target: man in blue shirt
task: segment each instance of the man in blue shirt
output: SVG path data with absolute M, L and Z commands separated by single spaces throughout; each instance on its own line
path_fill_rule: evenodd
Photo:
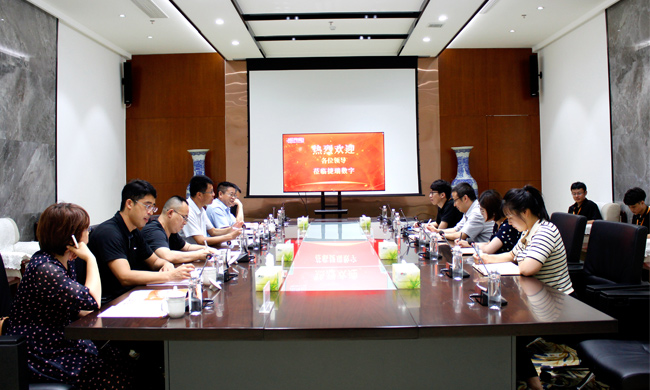
M 212 203 L 206 208 L 207 216 L 215 228 L 225 228 L 233 226 L 236 222 L 241 221 L 243 222 L 243 207 L 241 203 L 238 199 L 238 194 L 240 191 L 237 185 L 230 182 L 225 181 L 217 184 L 217 196 Z M 234 206 L 237 206 L 237 216 L 233 215 L 230 209 Z

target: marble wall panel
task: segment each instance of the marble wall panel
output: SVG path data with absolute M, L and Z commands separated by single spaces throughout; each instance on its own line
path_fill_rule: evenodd
M 650 8 L 647 0 L 622 0 L 607 10 L 608 43 L 610 78 L 613 175 L 614 199 L 621 202 L 627 189 L 637 186 L 643 188 L 650 196 L 650 16 Z M 650 201 L 647 197 L 646 202 Z
M 0 217 L 9 216 L 15 220 L 19 228 L 22 240 L 34 240 L 34 225 L 43 209 L 56 200 L 55 170 L 56 104 L 57 20 L 23 0 L 0 0 L 0 202 Z

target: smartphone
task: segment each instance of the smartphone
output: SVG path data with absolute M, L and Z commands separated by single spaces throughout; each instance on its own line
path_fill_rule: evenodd
M 79 249 L 79 245 L 77 240 L 74 234 L 71 236 L 75 246 L 75 248 Z

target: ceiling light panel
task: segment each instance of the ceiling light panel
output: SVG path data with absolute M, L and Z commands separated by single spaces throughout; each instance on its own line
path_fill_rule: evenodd
M 430 2 L 428 6 L 424 11 L 406 43 L 400 55 L 405 56 L 415 55 L 418 56 L 438 56 L 445 47 L 454 37 L 459 29 L 477 12 L 484 2 L 483 0 L 465 0 L 461 1 Z M 446 15 L 447 17 L 441 28 L 429 28 L 430 23 L 440 23 L 438 19 L 440 15 Z M 422 41 L 424 37 L 430 37 L 430 41 L 426 42 Z
M 407 34 L 413 22 L 413 19 L 341 19 L 337 20 L 323 19 L 318 20 L 266 21 L 254 21 L 248 22 L 257 36 L 299 35 L 346 34 Z M 333 31 L 330 28 L 330 21 L 336 27 Z
M 363 40 L 358 39 L 354 40 L 297 41 L 267 41 L 259 43 L 263 46 L 265 52 L 269 58 L 296 57 L 315 57 L 338 56 L 395 56 L 401 46 L 403 40 L 385 40 L 381 39 L 369 40 L 365 39 Z
M 230 0 L 172 0 L 193 22 L 202 33 L 218 50 L 227 60 L 232 60 L 250 58 L 262 58 L 263 55 L 245 24 L 242 21 L 241 17 Z M 224 25 L 218 25 L 214 22 L 218 19 L 224 20 Z M 234 40 L 239 41 L 239 45 L 231 45 Z
M 489 48 L 530 47 L 534 46 L 577 19 L 589 10 L 597 7 L 601 3 L 611 3 L 611 0 L 579 0 L 563 1 L 560 7 L 547 0 L 533 1 L 509 0 L 500 0 L 488 13 L 476 15 L 469 26 L 463 30 L 449 46 L 451 48 Z M 539 6 L 545 7 L 543 13 L 538 10 Z M 511 29 L 517 32 L 513 34 L 509 32 Z
M 71 19 L 110 42 L 131 54 L 205 53 L 214 52 L 213 48 L 204 40 L 169 1 L 155 0 L 156 4 L 169 18 L 163 19 L 155 19 L 151 24 L 152 19 L 148 16 L 130 0 L 93 1 L 83 0 L 31 0 L 37 6 L 42 4 L 58 11 L 62 15 Z M 119 17 L 120 13 L 128 16 L 123 18 Z M 155 39 L 147 39 L 151 35 Z
M 320 13 L 343 12 L 395 12 L 418 11 L 421 9 L 425 1 L 421 0 L 323 0 L 316 1 L 294 0 L 235 0 L 244 14 L 261 14 L 284 13 Z

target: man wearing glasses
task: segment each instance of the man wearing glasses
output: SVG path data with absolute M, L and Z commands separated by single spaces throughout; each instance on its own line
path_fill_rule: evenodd
M 135 286 L 181 280 L 189 278 L 193 265 L 182 265 L 177 268 L 171 263 L 158 257 L 147 244 L 143 238 L 140 231 L 150 219 L 151 215 L 157 211 L 155 204 L 156 190 L 151 184 L 143 180 L 133 180 L 125 185 L 122 191 L 121 207 L 115 216 L 99 225 L 91 231 L 88 246 L 97 259 L 102 285 L 102 301 L 110 301 Z
M 216 249 L 199 245 L 188 243 L 178 234 L 187 223 L 189 211 L 189 206 L 186 200 L 179 196 L 173 196 L 166 202 L 158 219 L 149 221 L 146 226 L 142 229 L 142 234 L 147 243 L 157 256 L 174 264 L 192 262 L 198 260 L 205 260 L 208 254 L 213 253 L 218 253 Z
M 205 209 L 209 219 L 216 228 L 227 228 L 232 226 L 239 222 L 243 222 L 243 207 L 241 203 L 238 199 L 239 187 L 233 183 L 225 181 L 218 184 L 217 189 L 217 196 L 212 203 Z M 231 211 L 233 206 L 237 206 L 237 217 Z
M 215 196 L 213 185 L 213 181 L 208 177 L 204 175 L 197 175 L 191 178 L 189 186 L 190 196 L 187 200 L 189 207 L 188 219 L 186 224 L 182 230 L 182 234 L 187 242 L 194 244 L 215 246 L 233 240 L 241 234 L 241 227 L 244 223 L 237 223 L 233 226 L 221 229 L 215 228 L 209 219 L 206 212 L 205 207 L 211 204 Z
M 447 181 L 439 179 L 433 182 L 430 187 L 431 191 L 429 195 L 429 199 L 432 204 L 438 207 L 438 211 L 436 217 L 436 221 L 432 223 L 432 226 L 437 229 L 443 229 L 455 227 L 458 222 L 462 219 L 463 215 L 454 205 L 453 199 L 451 199 L 451 186 Z

